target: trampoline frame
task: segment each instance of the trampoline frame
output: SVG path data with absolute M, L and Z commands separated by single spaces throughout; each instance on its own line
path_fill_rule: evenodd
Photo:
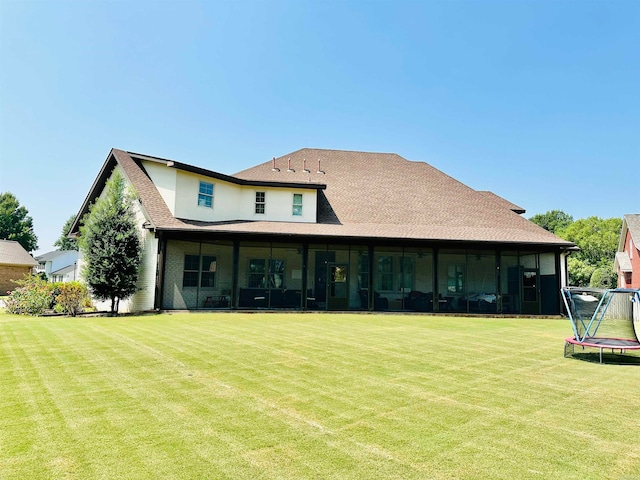
M 621 288 L 601 290 L 592 288 L 562 287 L 562 296 L 568 315 L 571 321 L 574 337 L 565 338 L 564 357 L 569 357 L 569 347 L 574 354 L 576 345 L 586 347 L 599 349 L 599 361 L 603 364 L 603 350 L 611 348 L 612 354 L 619 349 L 621 356 L 628 350 L 640 350 L 640 326 L 635 325 L 640 319 L 631 318 L 632 330 L 636 338 L 617 338 L 597 337 L 597 332 L 613 299 L 612 293 L 631 293 L 631 301 L 636 303 L 640 306 L 640 289 L 625 289 Z M 571 292 L 602 292 L 603 294 L 591 318 L 587 319 L 583 318 L 576 309 L 572 309 L 569 302 L 573 302 Z M 580 336 L 577 326 L 578 320 L 584 328 L 584 334 Z

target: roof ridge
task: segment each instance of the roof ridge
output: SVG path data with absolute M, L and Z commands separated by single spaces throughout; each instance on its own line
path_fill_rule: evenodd
M 276 158 L 281 158 L 288 155 L 292 155 L 305 150 L 314 150 L 326 152 L 332 152 L 355 153 L 369 154 L 388 155 L 394 155 L 399 157 L 404 158 L 395 152 L 377 152 L 358 150 L 333 149 L 320 148 L 308 147 L 304 147 L 294 151 Z

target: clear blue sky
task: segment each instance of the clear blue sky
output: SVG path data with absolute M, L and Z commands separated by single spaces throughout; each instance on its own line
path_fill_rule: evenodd
M 640 211 L 640 0 L 379 1 L 58 1 L 0 0 L 0 192 L 12 191 L 32 215 L 41 253 L 52 249 L 66 219 L 78 210 L 111 147 L 173 159 L 229 174 L 304 147 L 389 152 L 428 163 L 476 189 L 492 191 L 527 209 L 526 217 L 558 208 L 579 219 L 594 215 L 607 218 Z

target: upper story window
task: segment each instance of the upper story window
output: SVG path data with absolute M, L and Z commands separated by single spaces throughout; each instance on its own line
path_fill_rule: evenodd
M 256 192 L 255 195 L 255 213 L 258 214 L 264 214 L 265 212 L 265 202 L 266 198 L 265 196 L 265 192 Z
M 294 216 L 301 216 L 302 214 L 302 194 L 293 194 L 293 208 L 292 212 Z
M 200 182 L 199 186 L 198 201 L 198 205 L 210 208 L 212 208 L 213 204 L 213 184 L 201 181 Z

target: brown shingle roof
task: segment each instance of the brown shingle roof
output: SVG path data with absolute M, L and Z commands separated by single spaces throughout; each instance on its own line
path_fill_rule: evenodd
M 323 181 L 327 186 L 319 220 L 324 223 L 340 223 L 345 231 L 355 230 L 364 236 L 479 241 L 514 242 L 571 245 L 512 211 L 515 205 L 494 195 L 474 190 L 426 163 L 409 161 L 396 154 L 313 149 L 302 149 L 275 160 L 280 172 L 274 172 L 270 161 L 236 174 L 239 178 L 273 180 L 284 178 L 300 181 Z M 303 172 L 304 159 L 311 173 Z M 318 173 L 318 160 L 324 173 Z M 289 164 L 295 172 L 286 172 Z
M 174 218 L 151 180 L 133 154 L 113 149 L 80 212 L 79 218 L 100 192 L 109 174 L 117 162 L 136 189 L 148 220 L 157 230 L 302 235 L 337 237 L 349 237 L 514 243 L 556 245 L 569 248 L 574 246 L 515 213 L 511 203 L 495 195 L 476 191 L 423 162 L 411 162 L 395 154 L 313 149 L 303 149 L 276 159 L 277 172 L 269 161 L 238 173 L 234 177 L 248 181 L 282 184 L 306 184 L 318 190 L 318 223 L 274 222 L 219 222 L 207 223 Z M 326 186 L 325 190 L 318 189 L 318 185 Z M 292 172 L 287 171 L 290 164 Z
M 522 214 L 526 212 L 526 210 L 519 206 L 505 199 L 490 191 L 479 191 L 477 192 L 488 197 L 494 200 L 496 204 L 504 208 L 508 208 L 510 210 L 514 211 L 515 213 Z
M 0 264 L 22 266 L 37 266 L 38 262 L 25 250 L 19 242 L 11 240 L 0 240 Z

